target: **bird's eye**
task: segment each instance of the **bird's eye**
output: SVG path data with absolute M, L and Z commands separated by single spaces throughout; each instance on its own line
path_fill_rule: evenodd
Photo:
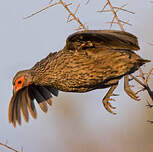
M 18 84 L 21 84 L 22 83 L 21 79 L 19 82 L 18 80 Z

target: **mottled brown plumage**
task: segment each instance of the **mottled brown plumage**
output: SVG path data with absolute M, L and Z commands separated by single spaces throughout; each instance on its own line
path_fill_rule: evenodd
M 28 110 L 35 119 L 36 117 L 36 110 L 34 104 L 34 98 L 39 104 L 41 109 L 45 112 L 47 112 L 47 102 L 50 106 L 52 103 L 51 99 L 52 95 L 58 96 L 58 90 L 66 92 L 80 92 L 78 93 L 87 92 L 96 89 L 111 87 L 111 88 L 107 94 L 103 99 L 104 106 L 108 111 L 112 113 L 111 108 L 113 108 L 109 102 L 109 101 L 114 89 L 116 88 L 119 80 L 124 76 L 132 73 L 136 71 L 137 69 L 148 61 L 143 59 L 131 50 L 138 50 L 139 48 L 137 38 L 133 35 L 129 33 L 120 31 L 104 30 L 87 30 L 89 31 L 77 32 L 71 35 L 67 38 L 66 45 L 63 49 L 58 52 L 51 53 L 45 58 L 39 62 L 34 65 L 31 69 L 18 72 L 15 76 L 13 80 L 14 94 L 10 102 L 8 115 L 9 117 L 9 122 L 13 123 L 14 127 L 16 125 L 16 121 L 21 125 L 21 121 L 20 110 L 21 110 L 25 120 L 27 123 L 29 119 L 28 114 Z

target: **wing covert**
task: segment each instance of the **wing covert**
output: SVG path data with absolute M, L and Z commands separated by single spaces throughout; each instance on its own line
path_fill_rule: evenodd
M 107 47 L 111 49 L 118 49 L 135 50 L 139 50 L 138 42 L 137 37 L 127 32 L 114 30 L 85 30 L 87 31 L 82 31 L 74 33 L 67 38 L 66 43 L 66 48 L 69 50 L 80 50 L 80 49 L 84 50 L 90 48 L 105 48 Z

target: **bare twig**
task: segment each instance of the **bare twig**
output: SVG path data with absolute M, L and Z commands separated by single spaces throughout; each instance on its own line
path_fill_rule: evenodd
M 109 6 L 111 10 L 114 15 L 115 19 L 116 19 L 117 23 L 122 31 L 124 31 L 123 25 L 121 24 L 119 19 L 114 9 L 113 8 L 113 7 L 110 2 L 110 0 L 107 0 Z
M 127 24 L 131 26 L 133 25 L 129 23 L 121 20 L 118 20 L 124 24 Z M 107 22 L 105 23 L 110 23 L 111 25 L 114 24 L 118 24 L 118 22 L 116 22 L 110 21 L 112 22 Z
M 134 12 L 124 9 L 120 7 L 115 7 L 113 8 L 118 9 L 132 14 L 136 14 Z M 123 7 L 127 5 L 126 3 L 124 6 L 123 4 Z
M 69 22 L 73 20 L 75 20 L 79 25 L 80 26 L 79 29 L 82 29 L 87 30 L 87 29 L 83 23 L 79 20 L 80 19 L 76 17 L 76 14 L 80 6 L 80 4 L 78 5 L 74 13 L 67 7 L 73 4 L 72 3 L 66 4 L 62 1 L 64 0 L 59 0 L 59 1 L 53 4 L 50 4 L 44 8 L 24 18 L 25 19 L 26 19 L 38 14 L 39 13 L 40 13 L 48 9 L 49 8 L 57 5 L 60 4 L 64 7 L 69 14 L 67 20 L 67 22 Z M 72 17 L 71 19 L 69 18 Z
M 104 6 L 102 10 L 100 11 L 96 11 L 99 12 L 103 12 L 106 7 L 107 7 L 108 3 L 108 1 Z
M 112 27 L 113 23 L 115 19 L 115 17 L 114 15 L 112 21 L 110 25 L 110 30 Z M 126 3 L 125 5 L 124 5 L 119 8 L 117 8 L 116 13 L 121 9 L 127 5 Z M 115 8 L 115 7 L 114 6 L 114 8 Z
M 70 21 L 74 20 L 74 18 L 70 19 L 71 15 L 70 13 L 68 16 L 67 22 L 72 22 Z M 75 16 L 80 6 L 80 4 L 79 4 L 76 9 L 74 13 Z M 72 3 L 71 2 L 71 4 L 72 4 Z
M 142 86 L 143 86 L 145 89 L 146 85 L 138 79 L 132 75 L 130 75 L 130 77 L 140 84 Z
M 145 79 L 145 83 L 147 83 L 150 76 L 153 70 L 153 65 L 152 67 L 147 74 Z
M 15 152 L 19 152 L 19 151 L 7 145 L 0 142 L 0 145 L 6 148 Z
M 31 17 L 40 13 L 48 9 L 49 8 L 57 5 L 61 3 L 60 2 L 56 2 L 56 3 L 48 5 L 48 6 L 30 15 L 26 17 L 23 18 L 26 19 L 31 18 Z
M 82 29 L 87 30 L 85 26 L 83 25 L 85 24 L 81 24 L 83 23 L 79 20 L 80 19 L 76 17 L 74 13 L 73 14 L 67 6 L 66 6 L 62 0 L 59 0 L 60 4 L 65 8 L 70 15 L 71 17 L 72 15 L 73 19 L 77 21 Z
M 144 74 L 141 68 L 139 68 L 139 76 L 145 84 L 145 80 L 144 82 L 145 79 Z
M 110 23 L 110 29 L 111 29 L 113 24 L 118 24 L 119 25 L 121 30 L 124 31 L 123 27 L 125 24 L 130 25 L 132 24 L 128 23 L 128 21 L 124 21 L 119 19 L 117 15 L 117 14 L 119 11 L 123 11 L 134 14 L 134 12 L 124 9 L 123 8 L 128 5 L 126 4 L 125 4 L 119 7 L 112 6 L 111 2 L 109 1 L 111 0 L 107 0 L 107 1 L 102 10 L 98 11 L 99 12 L 112 12 L 114 16 L 113 17 L 111 22 L 106 22 L 109 23 Z M 107 10 L 104 9 L 108 6 L 109 6 L 110 10 L 109 9 Z

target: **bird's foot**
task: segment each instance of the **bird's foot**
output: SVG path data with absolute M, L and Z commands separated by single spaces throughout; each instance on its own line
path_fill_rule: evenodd
M 127 94 L 132 98 L 137 101 L 139 101 L 140 100 L 138 96 L 136 95 L 137 93 L 132 90 L 131 87 L 128 82 L 129 80 L 128 81 L 128 76 L 127 74 L 124 78 L 124 89 Z
M 112 109 L 115 109 L 117 107 L 113 107 L 109 101 L 116 101 L 114 99 L 110 98 L 104 98 L 103 100 L 103 104 L 106 110 L 111 113 L 113 114 L 117 114 L 113 112 Z
M 113 107 L 109 101 L 116 101 L 113 99 L 109 97 L 112 96 L 116 96 L 116 94 L 113 94 L 113 92 L 117 86 L 118 85 L 113 85 L 109 90 L 105 96 L 102 101 L 104 106 L 107 111 L 113 114 L 117 114 L 115 113 L 111 110 L 116 108 L 114 107 Z

